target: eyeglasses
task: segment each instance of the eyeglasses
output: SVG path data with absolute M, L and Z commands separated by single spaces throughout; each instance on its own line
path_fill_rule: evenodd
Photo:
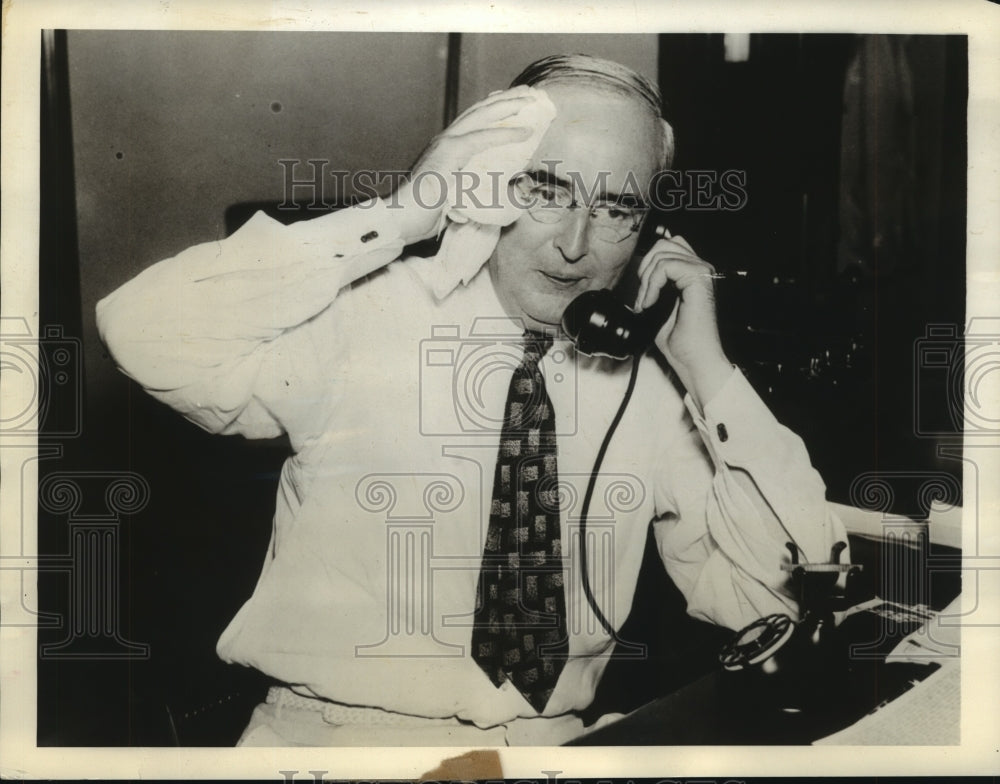
M 648 210 L 646 206 L 631 206 L 614 203 L 587 205 L 578 204 L 569 188 L 553 183 L 539 182 L 532 174 L 524 173 L 514 179 L 511 184 L 519 206 L 523 207 L 536 222 L 547 224 L 559 223 L 573 210 L 583 207 L 588 209 L 593 238 L 612 243 L 621 242 L 638 231 Z

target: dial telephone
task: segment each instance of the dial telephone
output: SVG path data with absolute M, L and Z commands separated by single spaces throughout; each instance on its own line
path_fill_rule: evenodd
M 834 611 L 846 609 L 849 603 L 847 581 L 862 570 L 862 564 L 841 563 L 841 555 L 848 546 L 841 540 L 833 545 L 828 563 L 799 563 L 800 550 L 792 541 L 785 544 L 791 554 L 791 563 L 781 565 L 784 571 L 789 572 L 799 608 L 799 621 L 793 621 L 787 614 L 777 613 L 761 618 L 738 632 L 719 652 L 719 661 L 724 671 L 741 680 L 742 686 L 760 702 L 787 713 L 799 713 L 805 710 L 820 712 L 827 711 L 844 685 L 850 661 L 846 646 L 836 635 Z

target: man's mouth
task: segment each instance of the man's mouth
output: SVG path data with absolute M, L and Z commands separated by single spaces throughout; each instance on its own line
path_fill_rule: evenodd
M 566 288 L 572 287 L 580 282 L 584 278 L 581 276 L 562 276 L 546 272 L 539 270 L 540 274 L 553 284 L 559 287 Z

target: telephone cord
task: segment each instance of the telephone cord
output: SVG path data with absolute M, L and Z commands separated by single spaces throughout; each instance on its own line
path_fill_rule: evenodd
M 636 354 L 633 358 L 633 363 L 627 388 L 616 414 L 609 426 L 596 457 L 583 500 L 580 522 L 580 544 L 581 578 L 584 594 L 590 607 L 603 628 L 617 644 L 622 642 L 602 611 L 594 598 L 589 579 L 586 538 L 587 515 L 599 472 L 611 440 L 624 414 L 635 388 L 641 354 Z

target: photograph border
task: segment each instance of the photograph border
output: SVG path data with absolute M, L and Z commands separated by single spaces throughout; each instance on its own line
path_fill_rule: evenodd
M 38 196 L 40 32 L 47 29 L 302 30 L 607 33 L 612 32 L 860 32 L 967 35 L 969 41 L 967 279 L 966 320 L 1000 318 L 1000 222 L 997 218 L 1000 157 L 1000 5 L 964 0 L 947 4 L 912 2 L 793 4 L 716 2 L 686 2 L 663 6 L 651 1 L 604 3 L 601 8 L 566 2 L 484 4 L 477 12 L 464 3 L 351 2 L 341 3 L 208 2 L 157 0 L 103 3 L 24 1 L 3 3 L 2 233 L 2 316 L 21 318 L 30 335 L 38 335 Z M 962 609 L 976 620 L 962 623 L 962 741 L 959 747 L 853 748 L 780 747 L 506 748 L 498 752 L 505 777 L 565 779 L 613 776 L 728 779 L 764 775 L 995 775 L 1000 734 L 1000 615 L 997 608 L 1000 591 L 1000 496 L 986 478 L 1000 476 L 1000 431 L 975 440 L 975 463 L 966 437 L 962 575 L 978 582 L 977 606 Z M 379 755 L 365 749 L 37 748 L 35 697 L 37 636 L 33 627 L 0 625 L 0 776 L 30 778 L 177 778 L 249 777 L 288 781 L 285 771 L 298 771 L 300 780 L 311 780 L 310 771 L 325 770 L 326 778 L 415 779 L 468 748 L 412 748 Z M 37 441 L 0 439 L 0 462 L 5 480 L 0 491 L 4 568 L 0 570 L 0 607 L 35 606 L 38 560 L 27 545 L 36 540 Z M 4 384 L 2 409 L 20 411 L 32 403 L 11 398 Z M 984 410 L 1000 411 L 1000 394 Z M 10 553 L 13 541 L 29 549 Z M 23 494 L 11 489 L 22 482 Z

